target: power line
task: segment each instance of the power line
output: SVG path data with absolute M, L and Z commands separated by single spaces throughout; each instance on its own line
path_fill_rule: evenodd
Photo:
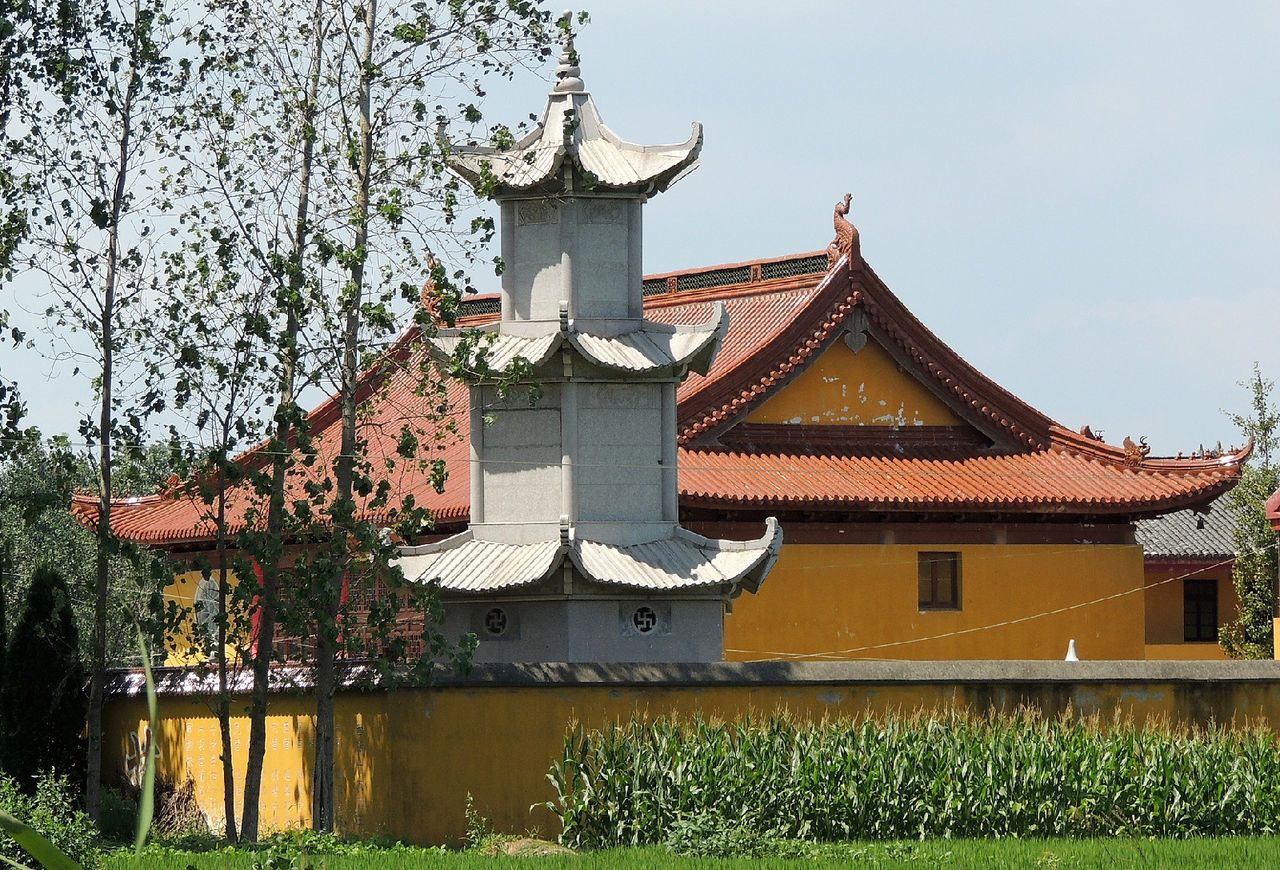
M 891 648 L 973 634 L 1019 624 L 1092 606 L 1131 595 L 1173 582 L 1182 581 L 1194 576 L 1232 564 L 1236 560 L 1228 559 L 1183 574 L 1089 600 L 995 623 L 920 637 L 891 641 L 834 651 L 802 653 L 725 648 L 724 652 L 761 656 L 765 658 L 749 660 L 797 660 L 816 659 L 843 660 L 858 653 Z M 1274 543 L 1260 549 L 1265 550 L 1273 549 L 1278 545 Z

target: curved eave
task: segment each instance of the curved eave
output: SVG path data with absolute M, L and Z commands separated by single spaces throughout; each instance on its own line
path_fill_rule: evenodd
M 629 373 L 649 373 L 669 369 L 687 369 L 706 375 L 729 328 L 729 318 L 723 302 L 716 302 L 710 318 L 702 324 L 672 327 L 647 321 L 641 329 L 614 336 L 598 336 L 576 331 L 569 333 L 569 341 L 587 360 L 599 366 Z
M 1235 479 L 1216 482 L 1195 491 L 1161 498 L 1124 500 L 1100 498 L 1074 499 L 1028 498 L 980 498 L 952 499 L 909 496 L 897 499 L 867 499 L 820 496 L 729 496 L 717 493 L 681 492 L 681 506 L 724 510 L 834 512 L 863 512 L 875 514 L 917 514 L 921 512 L 949 514 L 1020 514 L 1039 515 L 1140 517 L 1198 506 L 1223 494 L 1235 485 Z
M 399 557 L 392 562 L 400 567 L 409 582 L 437 585 L 442 591 L 481 594 L 535 585 L 550 575 L 563 562 L 564 552 L 558 539 L 527 544 L 508 544 L 475 539 L 471 529 L 436 543 L 402 548 Z
M 707 538 L 677 526 L 670 537 L 628 546 L 623 546 L 587 540 L 575 540 L 568 555 L 579 571 L 587 578 L 602 585 L 621 586 L 649 591 L 673 591 L 718 588 L 735 595 L 741 589 L 756 592 L 776 561 L 783 539 L 781 527 L 775 518 L 768 517 L 764 535 L 752 541 L 733 541 Z
M 623 140 L 603 123 L 590 95 L 582 92 L 552 94 L 537 125 L 511 148 L 506 150 L 483 146 L 455 146 L 449 150 L 446 165 L 475 189 L 484 186 L 487 179 L 496 182 L 495 196 L 535 191 L 550 192 L 563 187 L 563 168 L 566 160 L 581 174 L 591 179 L 593 188 L 647 195 L 664 191 L 696 167 L 703 142 L 703 125 L 694 121 L 690 136 L 685 142 L 662 145 L 641 145 Z M 569 122 L 569 111 L 577 112 L 573 122 Z
M 717 589 L 732 595 L 743 589 L 756 592 L 776 561 L 783 540 L 778 520 L 769 517 L 763 537 L 745 542 L 710 539 L 677 527 L 669 537 L 628 546 L 577 539 L 566 549 L 557 538 L 523 545 L 476 540 L 472 529 L 433 544 L 402 548 L 395 562 L 410 582 L 435 584 L 444 592 L 482 595 L 534 586 L 553 574 L 567 556 L 585 579 L 598 584 L 652 592 Z
M 501 372 L 510 366 L 519 358 L 536 367 L 548 362 L 561 347 L 564 337 L 561 333 L 555 332 L 540 336 L 519 336 L 497 333 L 497 324 L 492 324 L 479 330 L 479 341 L 471 348 L 465 366 L 479 378 L 485 372 Z M 453 359 L 462 340 L 477 329 L 445 329 L 426 342 L 432 356 L 438 361 L 447 363 Z
M 601 367 L 631 374 L 655 374 L 667 371 L 693 370 L 703 374 L 707 372 L 729 328 L 729 317 L 723 303 L 717 301 L 710 318 L 702 324 L 675 326 L 646 321 L 640 329 L 613 335 L 597 335 L 571 328 L 568 333 L 550 332 L 538 337 L 497 333 L 498 323 L 482 327 L 480 339 L 472 348 L 465 366 L 480 379 L 486 371 L 501 372 L 520 358 L 537 367 L 549 362 L 566 341 L 587 361 Z M 449 329 L 426 341 L 433 357 L 442 362 L 452 360 L 468 331 L 460 329 Z
M 1215 456 L 1197 457 L 1144 457 L 1137 463 L 1128 467 L 1146 471 L 1186 473 L 1229 470 L 1238 473 L 1253 452 L 1254 443 L 1251 436 L 1242 447 Z M 1050 426 L 1050 441 L 1054 448 L 1120 465 L 1127 465 L 1125 452 L 1123 448 L 1090 438 L 1067 429 L 1058 424 Z

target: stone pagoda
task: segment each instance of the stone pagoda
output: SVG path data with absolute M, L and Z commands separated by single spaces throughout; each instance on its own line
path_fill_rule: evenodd
M 706 374 L 728 327 L 722 302 L 705 322 L 674 327 L 644 319 L 642 300 L 642 205 L 695 168 L 703 139 L 700 124 L 681 145 L 641 146 L 624 141 L 605 126 L 583 84 L 571 41 L 560 58 L 554 86 L 536 128 L 508 149 L 453 147 L 450 166 L 465 181 L 490 193 L 500 205 L 502 260 L 501 316 L 468 351 L 475 373 L 470 386 L 470 528 L 433 544 L 402 548 L 400 563 L 409 580 L 438 583 L 445 603 L 446 633 L 473 631 L 480 639 L 477 661 L 709 661 L 723 658 L 723 615 L 736 594 L 757 591 L 776 559 L 783 535 L 772 517 L 760 539 L 744 542 L 708 539 L 680 527 L 678 514 L 676 388 L 690 370 Z M 527 361 L 536 401 L 525 388 L 502 393 L 487 372 L 505 369 L 519 357 Z M 433 354 L 449 359 L 465 339 L 461 330 L 443 330 L 433 341 Z

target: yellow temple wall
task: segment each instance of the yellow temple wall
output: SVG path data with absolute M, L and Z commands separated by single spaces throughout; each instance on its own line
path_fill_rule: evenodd
M 194 612 L 196 591 L 204 575 L 201 570 L 178 570 L 163 592 L 167 608 L 170 601 L 181 608 L 183 614 L 180 624 L 166 638 L 165 665 L 174 666 L 196 663 L 205 656 L 192 653 L 199 645 L 196 640 L 194 628 Z M 239 581 L 234 572 L 228 572 L 229 587 L 234 588 Z M 228 658 L 234 659 L 236 654 L 233 645 L 227 644 Z M 210 575 L 216 582 L 217 574 L 216 569 Z
M 1049 714 L 1130 714 L 1140 721 L 1159 716 L 1178 722 L 1249 721 L 1269 727 L 1280 725 L 1280 679 L 1249 670 L 1269 663 L 861 663 L 677 666 L 677 685 L 654 674 L 664 666 L 646 666 L 645 674 L 597 672 L 594 685 L 538 675 L 539 685 L 454 685 L 428 689 L 341 693 L 337 700 L 337 818 L 345 834 L 386 835 L 423 843 L 457 843 L 464 834 L 467 796 L 500 832 L 522 833 L 534 829 L 553 837 L 558 830 L 554 817 L 539 805 L 554 798 L 545 774 L 562 753 L 562 738 L 573 721 L 592 729 L 636 714 L 726 717 L 783 710 L 802 719 L 926 709 L 1008 710 L 1030 704 Z M 311 698 L 283 693 L 272 698 L 261 806 L 264 830 L 304 827 L 309 823 L 313 723 Z M 167 780 L 194 780 L 197 800 L 215 826 L 223 816 L 217 723 L 207 698 L 165 695 L 159 701 L 158 773 Z M 104 770 L 122 776 L 134 736 L 145 729 L 145 699 L 115 696 L 107 703 Z M 239 715 L 233 723 L 236 794 L 242 795 L 248 722 Z M 1191 668 L 1232 670 L 1178 674 L 1165 671 Z M 242 712 L 246 703 L 237 698 L 232 708 Z
M 1216 642 L 1184 642 L 1184 590 L 1182 577 L 1193 570 L 1186 566 L 1164 566 L 1149 563 L 1146 568 L 1145 583 L 1145 657 L 1149 659 L 1183 660 L 1196 659 L 1225 659 L 1226 655 Z M 1238 618 L 1239 602 L 1228 565 L 1216 569 L 1195 573 L 1192 579 L 1213 580 L 1217 581 L 1219 626 Z
M 798 376 L 746 418 L 747 423 L 827 425 L 912 426 L 959 426 L 964 422 L 913 377 L 902 370 L 891 355 L 871 339 L 855 354 L 842 342 L 835 343 Z
M 1143 559 L 1140 546 L 1087 544 L 928 545 L 784 544 L 777 564 L 758 594 L 739 596 L 725 622 L 726 660 L 783 658 L 980 659 L 1062 659 L 1072 638 L 1082 659 L 1144 659 Z M 940 550 L 960 553 L 962 609 L 921 611 L 918 606 L 918 553 Z M 1110 596 L 1111 600 L 1067 610 L 1062 609 Z

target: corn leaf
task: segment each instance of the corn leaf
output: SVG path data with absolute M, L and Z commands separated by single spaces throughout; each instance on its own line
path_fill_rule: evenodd
M 157 697 L 146 642 L 140 626 L 138 630 L 138 645 L 141 652 L 146 684 L 149 719 L 149 734 L 142 787 L 140 796 L 135 843 L 135 852 L 140 853 L 145 843 L 153 820 L 154 808 L 155 764 L 157 733 Z
M 80 870 L 80 865 L 65 854 L 39 833 L 7 813 L 0 811 L 0 828 L 36 859 L 45 870 Z M 21 870 L 31 870 L 23 865 L 3 857 L 8 864 Z

